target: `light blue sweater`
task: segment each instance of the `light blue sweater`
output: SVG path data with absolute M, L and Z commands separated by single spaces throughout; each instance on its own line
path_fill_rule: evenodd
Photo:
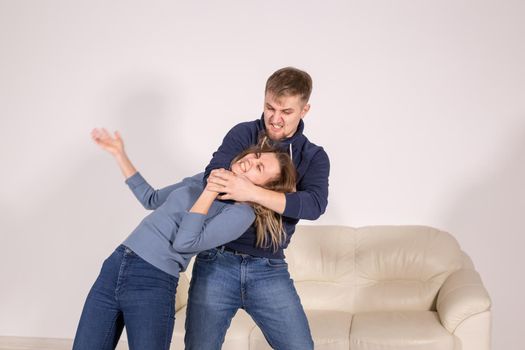
M 138 172 L 125 181 L 141 204 L 147 209 L 154 211 L 143 219 L 138 226 L 123 243 L 140 257 L 154 266 L 171 275 L 178 277 L 179 271 L 185 270 L 192 256 L 203 250 L 214 248 L 236 239 L 244 233 L 253 223 L 255 215 L 251 206 L 238 203 L 232 204 L 215 200 L 206 215 L 188 212 L 203 191 L 203 173 L 187 178 L 178 183 L 159 190 L 154 190 Z

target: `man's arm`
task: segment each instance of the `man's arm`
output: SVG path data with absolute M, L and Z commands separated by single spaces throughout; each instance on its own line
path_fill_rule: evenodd
M 204 177 L 204 186 L 207 186 L 207 180 L 212 170 L 222 168 L 229 169 L 231 161 L 240 153 L 257 142 L 256 136 L 248 123 L 240 123 L 235 126 L 227 133 L 217 151 L 213 153 L 212 159 L 205 170 Z
M 285 210 L 286 202 L 285 194 L 284 193 L 268 190 L 254 184 L 243 176 L 236 176 L 233 172 L 223 169 L 216 169 L 211 172 L 208 181 L 208 185 L 211 190 L 223 193 L 223 195 L 217 197 L 222 200 L 234 200 L 240 202 L 248 202 L 257 203 L 270 209 L 280 214 Z
M 219 192 L 226 193 L 218 198 L 245 202 L 251 202 L 260 204 L 286 217 L 297 219 L 302 219 L 315 220 L 323 214 L 326 208 L 328 201 L 328 181 L 330 165 L 328 157 L 325 151 L 321 149 L 314 156 L 311 160 L 308 168 L 297 187 L 297 192 L 285 194 L 268 190 L 252 184 L 251 182 L 241 176 L 237 176 L 229 171 L 223 170 L 214 170 L 209 177 L 208 183 L 212 183 L 210 189 Z
M 298 219 L 316 220 L 325 212 L 328 202 L 328 193 L 330 165 L 329 158 L 325 151 L 321 149 L 313 157 L 306 172 L 298 184 L 297 188 L 297 192 L 285 194 L 286 200 L 286 207 L 282 216 Z

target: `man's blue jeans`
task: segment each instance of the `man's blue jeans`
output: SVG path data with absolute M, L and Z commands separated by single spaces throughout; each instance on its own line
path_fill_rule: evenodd
M 169 349 L 173 331 L 175 311 L 175 296 L 178 279 L 160 270 L 143 260 L 127 247 L 120 245 L 110 257 L 105 260 L 100 273 L 89 293 L 80 319 L 73 347 L 74 350 L 99 350 L 114 349 L 125 325 L 130 349 L 151 350 Z
M 304 350 L 313 349 L 313 344 L 308 323 L 298 295 L 289 274 L 286 262 L 282 259 L 259 258 L 242 254 L 237 254 L 219 249 L 211 249 L 197 255 L 193 270 L 187 307 L 185 343 L 187 350 L 211 350 L 220 349 L 231 320 L 239 308 L 244 309 L 254 320 L 261 330 L 272 348 L 283 350 Z

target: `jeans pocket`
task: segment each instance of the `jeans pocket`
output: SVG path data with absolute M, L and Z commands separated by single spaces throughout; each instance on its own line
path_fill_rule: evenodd
M 218 250 L 215 248 L 200 252 L 196 257 L 199 261 L 203 261 L 207 262 L 214 261 L 217 257 Z
M 266 260 L 266 264 L 271 267 L 274 268 L 286 268 L 288 265 L 284 259 L 279 259 L 267 258 Z

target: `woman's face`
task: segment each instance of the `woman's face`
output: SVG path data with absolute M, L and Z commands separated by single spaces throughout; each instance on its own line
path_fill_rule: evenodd
M 246 177 L 253 183 L 257 185 L 263 185 L 276 178 L 280 175 L 280 166 L 275 153 L 250 153 L 237 161 L 231 166 L 231 171 L 237 175 L 241 175 Z

